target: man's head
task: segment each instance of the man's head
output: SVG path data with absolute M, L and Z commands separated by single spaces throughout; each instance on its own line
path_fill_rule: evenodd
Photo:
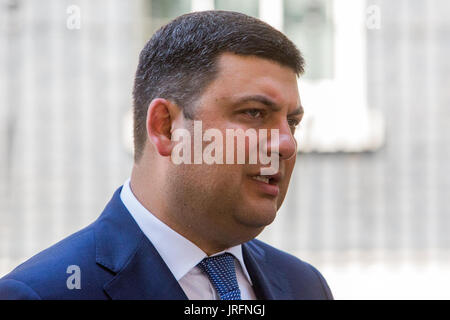
M 234 245 L 249 240 L 261 232 L 265 226 L 271 223 L 284 198 L 295 162 L 296 144 L 293 135 L 296 126 L 300 121 L 303 113 L 297 87 L 297 78 L 303 71 L 303 59 L 295 46 L 281 33 L 260 20 L 239 13 L 222 11 L 207 11 L 180 16 L 156 32 L 141 52 L 134 88 L 134 127 L 135 149 L 134 190 L 142 202 L 156 215 L 174 229 L 207 251 Z M 266 183 L 254 178 L 260 175 L 261 164 L 174 164 L 171 160 L 171 153 L 175 145 L 171 138 L 175 130 L 181 128 L 193 133 L 194 120 L 202 121 L 202 130 L 216 129 L 225 135 L 227 129 L 279 130 L 279 138 L 276 142 L 269 133 L 267 151 L 276 150 L 279 156 L 279 172 Z
M 159 97 L 171 100 L 177 104 L 183 111 L 184 116 L 192 120 L 195 116 L 195 102 L 207 86 L 218 75 L 217 62 L 219 55 L 228 52 L 243 55 L 251 55 L 271 60 L 290 68 L 298 75 L 303 73 L 304 61 L 296 47 L 287 37 L 267 24 L 255 18 L 240 13 L 227 11 L 205 11 L 180 16 L 158 30 L 147 43 L 141 52 L 136 73 L 133 95 L 134 99 L 134 138 L 135 160 L 140 160 L 147 138 L 146 127 L 147 108 L 152 100 Z

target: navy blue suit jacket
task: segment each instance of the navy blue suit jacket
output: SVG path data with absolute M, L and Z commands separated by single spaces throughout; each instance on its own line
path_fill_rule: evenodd
M 119 187 L 99 218 L 90 225 L 29 259 L 0 280 L 0 299 L 187 299 L 186 295 L 152 244 L 140 229 L 121 201 Z M 252 240 L 243 244 L 243 254 L 245 263 L 253 283 L 255 293 L 258 299 L 332 299 L 332 295 L 323 277 L 315 268 L 293 256 L 276 249 L 258 240 Z M 79 268 L 79 289 L 68 284 L 68 278 L 76 274 L 67 267 L 75 265 Z

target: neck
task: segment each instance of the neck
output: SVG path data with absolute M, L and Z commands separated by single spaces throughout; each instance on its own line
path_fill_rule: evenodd
M 209 256 L 227 249 L 238 243 L 223 243 L 219 241 L 214 241 L 203 235 L 203 230 L 197 230 L 196 226 L 204 224 L 199 220 L 198 213 L 191 210 L 184 205 L 181 209 L 177 207 L 178 201 L 171 200 L 165 184 L 165 175 L 160 173 L 164 171 L 157 166 L 153 166 L 152 172 L 148 171 L 144 165 L 135 164 L 131 174 L 130 187 L 134 195 L 141 204 L 157 218 L 172 229 L 193 243 Z M 182 215 L 176 214 L 182 212 Z

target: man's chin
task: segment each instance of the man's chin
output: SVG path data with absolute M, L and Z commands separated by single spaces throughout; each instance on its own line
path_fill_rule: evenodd
M 251 206 L 248 206 L 249 209 L 244 211 L 242 219 L 244 223 L 251 227 L 256 228 L 264 228 L 269 225 L 273 222 L 276 216 L 277 210 L 277 205 L 274 200 L 264 199 L 259 200 Z

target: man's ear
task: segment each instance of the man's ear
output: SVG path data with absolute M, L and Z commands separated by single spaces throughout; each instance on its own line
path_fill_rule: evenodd
M 155 98 L 150 104 L 147 111 L 147 117 L 146 121 L 147 133 L 149 140 L 155 147 L 158 153 L 162 156 L 170 156 L 174 145 L 171 138 L 172 125 L 176 115 L 179 113 L 176 105 L 166 99 L 160 98 Z

